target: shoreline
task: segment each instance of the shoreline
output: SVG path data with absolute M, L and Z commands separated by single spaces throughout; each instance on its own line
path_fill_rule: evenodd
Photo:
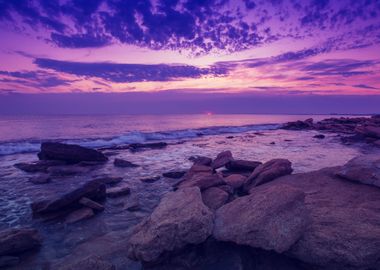
M 206 154 L 213 158 L 211 162 L 224 159 L 228 161 L 218 169 L 212 164 L 211 175 L 215 175 L 214 169 L 216 169 L 218 177 L 208 177 L 209 169 L 195 173 L 205 176 L 207 180 L 198 179 L 202 182 L 220 183 L 214 187 L 223 186 L 222 192 L 214 190 L 212 184 L 204 190 L 210 189 L 206 202 L 214 205 L 213 199 L 228 196 L 226 204 L 249 195 L 234 188 L 240 179 L 231 179 L 232 191 L 225 182 L 231 175 L 240 175 L 246 178 L 252 174 L 253 162 L 259 161 L 265 164 L 273 158 L 290 158 L 295 171 L 288 177 L 302 177 L 302 175 L 317 174 L 310 165 L 319 162 L 316 168 L 331 167 L 322 165 L 323 157 L 327 154 L 325 164 L 332 165 L 329 159 L 339 161 L 335 153 L 342 155 L 341 165 L 358 154 L 380 153 L 365 144 L 355 144 L 351 146 L 340 145 L 340 136 L 327 132 L 324 139 L 312 138 L 320 132 L 308 129 L 295 131 L 281 130 L 268 131 L 263 134 L 252 132 L 230 136 L 223 135 L 203 137 L 176 145 L 168 145 L 158 148 L 134 152 L 129 149 L 104 150 L 109 162 L 97 160 L 75 161 L 76 164 L 68 164 L 64 161 L 49 161 L 50 157 L 35 164 L 35 155 L 28 154 L 23 166 L 16 168 L 12 167 L 17 161 L 17 157 L 6 157 L 10 165 L 4 171 L 10 175 L 3 178 L 30 195 L 37 194 L 39 195 L 28 198 L 29 202 L 22 200 L 16 203 L 23 209 L 27 209 L 31 203 L 62 196 L 81 187 L 85 184 L 96 179 L 106 185 L 106 200 L 101 190 L 100 200 L 86 187 L 80 197 L 64 206 L 63 217 L 51 220 L 47 223 L 41 219 L 28 218 L 24 225 L 28 224 L 38 229 L 44 237 L 41 248 L 30 255 L 19 254 L 20 262 L 14 269 L 28 269 L 31 265 L 58 264 L 61 259 L 69 259 L 70 264 L 82 260 L 84 255 L 108 253 L 100 244 L 106 242 L 121 254 L 116 255 L 108 254 L 103 256 L 107 262 L 118 266 L 127 265 L 132 269 L 141 269 L 140 265 L 126 258 L 128 241 L 118 241 L 122 238 L 128 238 L 132 233 L 132 228 L 155 210 L 163 196 L 183 183 L 188 176 L 190 165 L 201 161 L 186 160 L 195 154 Z M 212 250 L 222 252 L 226 248 L 221 248 L 219 242 L 207 241 L 188 248 L 196 254 L 210 245 L 211 253 L 215 255 Z M 277 257 L 288 262 L 289 256 L 255 249 L 256 253 L 261 255 L 257 258 Z M 84 202 L 91 211 L 77 211 L 81 209 L 77 204 L 83 196 L 101 205 Z M 226 244 L 239 256 L 248 252 L 244 247 Z M 238 160 L 232 166 L 230 155 L 218 157 L 217 153 L 222 153 L 231 148 L 234 160 Z M 314 154 L 316 159 L 307 160 L 309 151 Z M 56 245 L 56 255 L 49 255 L 49 252 Z M 48 213 L 56 215 L 60 210 L 54 208 Z M 209 159 L 202 159 L 206 167 L 210 166 Z M 246 171 L 236 170 L 236 166 L 250 169 Z M 161 269 L 151 267 L 149 262 L 144 269 Z M 277 179 L 273 181 L 262 185 L 275 185 Z M 251 152 L 247 152 L 249 145 L 255 145 Z M 63 230 L 64 234 L 60 235 L 54 230 Z M 166 267 L 170 260 L 177 260 L 170 255 Z M 22 172 L 19 168 L 25 169 L 33 172 Z M 41 209 L 41 203 L 32 209 Z M 12 196 L 18 196 L 13 192 L 7 191 Z M 22 215 L 29 215 L 30 208 Z M 52 239 L 46 239 L 49 231 Z M 59 241 L 64 241 L 64 245 L 60 247 Z M 83 255 L 79 255 L 79 250 L 84 250 Z M 91 252 L 91 245 L 97 247 Z M 23 180 L 28 186 L 22 187 Z M 233 147 L 239 144 L 241 149 Z M 295 161 L 292 157 L 299 157 Z M 263 260 L 269 264 L 270 260 Z M 102 263 L 95 259 L 96 263 Z M 300 166 L 305 161 L 305 165 Z

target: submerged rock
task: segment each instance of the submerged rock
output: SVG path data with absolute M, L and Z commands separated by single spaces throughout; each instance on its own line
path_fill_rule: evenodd
M 163 173 L 163 176 L 168 178 L 177 179 L 183 177 L 185 175 L 186 171 L 171 171 Z
M 219 153 L 215 159 L 212 163 L 211 166 L 213 169 L 217 169 L 222 167 L 229 163 L 233 159 L 231 151 L 224 151 L 220 153 Z
M 372 186 L 380 187 L 380 155 L 364 155 L 362 156 L 356 157 L 352 159 L 348 162 L 338 171 L 337 175 L 351 181 L 358 182 L 369 185 L 374 185 Z
M 29 182 L 36 184 L 45 184 L 51 182 L 51 177 L 49 175 L 45 174 L 41 175 L 39 175 L 31 178 L 30 177 Z
M 138 167 L 140 166 L 126 160 L 120 159 L 121 158 L 116 158 L 114 161 L 114 166 L 117 167 L 121 167 L 125 168 L 128 167 L 133 168 Z
M 82 197 L 79 201 L 80 204 L 87 207 L 98 211 L 102 211 L 104 210 L 104 206 L 101 204 L 90 199 L 86 197 Z
M 247 192 L 254 187 L 271 181 L 279 177 L 284 175 L 291 174 L 293 170 L 291 166 L 291 162 L 286 159 L 273 159 L 258 166 L 249 177 L 244 187 Z
M 109 185 L 111 185 L 116 184 L 122 181 L 124 179 L 121 177 L 108 176 L 104 176 L 102 177 L 98 177 L 93 180 Z
M 48 160 L 41 160 L 36 162 L 28 163 L 24 162 L 15 164 L 14 166 L 19 169 L 23 171 L 31 173 L 42 172 L 47 172 L 48 168 L 49 168 L 53 166 L 65 165 L 66 163 L 62 161 Z
M 266 186 L 266 185 L 254 189 L 250 195 L 241 197 L 223 206 L 216 211 L 215 222 L 213 234 L 216 239 L 222 241 L 229 241 L 241 245 L 247 245 L 256 248 L 261 248 L 267 250 L 272 250 L 281 253 L 289 249 L 301 236 L 309 224 L 310 220 L 309 214 L 304 202 L 305 194 L 300 190 L 286 185 Z
M 325 137 L 325 135 L 321 134 L 316 134 L 318 135 L 314 135 L 313 138 L 322 139 L 326 138 Z
M 66 218 L 65 221 L 65 223 L 70 224 L 76 223 L 83 220 L 93 217 L 95 215 L 94 211 L 90 208 L 86 207 L 84 207 L 70 213 Z
M 106 193 L 107 197 L 117 197 L 126 195 L 130 194 L 130 190 L 129 186 L 125 186 L 126 185 L 122 186 L 109 188 L 106 189 Z
M 154 176 L 150 177 L 140 178 L 140 181 L 146 183 L 152 183 L 157 181 L 161 179 L 161 177 L 159 176 Z
M 140 150 L 153 149 L 160 149 L 165 148 L 168 144 L 165 142 L 158 142 L 156 143 L 137 143 L 129 144 L 129 146 L 128 147 L 131 152 L 135 152 Z
M 209 207 L 210 209 L 215 210 L 219 208 L 227 202 L 229 198 L 229 193 L 217 187 L 210 187 L 202 192 L 202 199 L 205 205 Z
M 25 251 L 33 249 L 38 247 L 41 245 L 42 241 L 41 237 L 36 229 L 26 228 L 15 229 L 15 228 L 0 230 L 0 256 L 7 255 L 16 255 Z
M 178 250 L 189 244 L 199 244 L 206 240 L 209 235 L 211 235 L 213 226 L 213 213 L 203 204 L 200 191 L 198 187 L 192 187 L 169 193 L 163 197 L 160 203 L 150 216 L 135 227 L 134 233 L 129 240 L 128 256 L 133 259 L 148 262 L 152 262 L 158 260 L 163 253 Z
M 83 147 L 78 145 L 58 143 L 56 142 L 45 142 L 41 144 L 41 150 L 38 154 L 39 160 L 59 160 L 64 161 L 70 163 L 78 163 L 82 161 L 91 161 L 104 162 L 108 160 L 108 159 L 105 155 L 98 151 L 93 149 Z
M 96 180 L 93 180 L 86 183 L 82 186 L 63 194 L 57 194 L 56 196 L 49 199 L 32 203 L 31 207 L 34 214 L 44 214 L 61 210 L 67 208 L 78 206 L 80 198 L 85 197 L 97 201 L 104 199 L 106 193 L 105 191 L 106 189 L 104 184 Z

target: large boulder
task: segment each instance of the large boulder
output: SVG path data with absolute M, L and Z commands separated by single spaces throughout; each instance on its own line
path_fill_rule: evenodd
M 235 189 L 239 188 L 244 185 L 244 184 L 247 180 L 247 177 L 243 175 L 237 174 L 233 174 L 224 178 L 224 182 L 228 184 L 230 186 Z
M 231 151 L 224 151 L 220 153 L 219 153 L 215 159 L 213 161 L 211 165 L 211 166 L 213 169 L 217 169 L 222 167 L 229 163 L 233 159 Z
M 129 241 L 128 256 L 133 259 L 148 262 L 156 261 L 164 252 L 178 250 L 189 244 L 198 244 L 204 241 L 211 235 L 213 227 L 213 213 L 203 204 L 199 188 L 194 187 L 179 190 L 175 192 L 171 192 L 164 196 L 158 206 L 149 217 L 136 226 L 134 232 Z
M 311 215 L 311 223 L 298 241 L 290 249 L 287 254 L 307 263 L 320 266 L 320 269 L 343 270 L 349 270 L 380 269 L 380 189 L 372 186 L 359 184 L 336 177 L 337 172 L 342 169 L 338 167 L 318 171 L 284 176 L 261 187 L 281 185 L 285 184 L 303 190 L 306 195 L 305 200 L 306 206 Z
M 246 245 L 267 250 L 273 250 L 279 253 L 286 251 L 300 238 L 306 229 L 310 222 L 309 214 L 304 201 L 305 195 L 301 190 L 285 185 L 266 186 L 265 185 L 254 189 L 250 195 L 241 197 L 223 206 L 216 211 L 213 235 L 217 240 L 233 242 L 240 245 Z
M 32 203 L 31 207 L 34 214 L 45 214 L 53 212 L 80 205 L 79 202 L 82 197 L 86 197 L 92 200 L 96 201 L 103 200 L 106 195 L 106 189 L 105 184 L 97 180 L 93 180 L 86 183 L 80 187 L 67 192 L 63 194 L 59 194 L 49 199 L 36 202 Z
M 245 190 L 249 191 L 253 187 L 269 182 L 279 177 L 284 175 L 291 174 L 293 170 L 291 166 L 291 162 L 286 159 L 273 159 L 258 166 L 249 177 L 245 185 Z
M 199 174 L 194 175 L 191 179 L 183 181 L 178 184 L 177 188 L 180 189 L 191 187 L 198 187 L 202 190 L 204 190 L 210 187 L 221 185 L 225 184 L 222 177 L 218 174 L 199 173 Z
M 7 229 L 0 231 L 0 256 L 7 255 L 15 255 L 23 252 L 29 250 L 39 247 L 41 244 L 42 240 L 37 230 L 29 228 L 22 228 L 18 229 L 10 228 L 12 229 Z
M 205 205 L 209 207 L 210 209 L 215 210 L 219 208 L 227 202 L 229 198 L 229 193 L 222 189 L 217 187 L 210 187 L 202 192 L 202 199 Z
M 339 176 L 352 181 L 375 186 L 380 187 L 380 155 L 365 155 L 357 157 L 352 159 L 343 166 L 337 173 Z
M 41 144 L 41 150 L 38 154 L 39 160 L 59 160 L 64 161 L 70 163 L 78 163 L 84 161 L 104 162 L 108 160 L 108 159 L 105 155 L 98 151 L 93 149 L 83 147 L 78 145 L 58 143 L 59 142 L 45 142 Z

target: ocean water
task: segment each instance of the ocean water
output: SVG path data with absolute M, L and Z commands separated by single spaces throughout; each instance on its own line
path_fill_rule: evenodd
M 330 116 L 322 115 L 222 115 L 203 114 L 201 115 L 100 115 L 96 116 L 76 115 L 34 116 L 0 116 L 0 155 L 34 152 L 38 151 L 41 141 L 52 140 L 77 144 L 93 148 L 132 143 L 143 143 L 149 141 L 157 141 L 178 140 L 196 138 L 201 136 L 240 133 L 244 132 L 276 129 L 283 123 L 296 120 L 303 120 L 312 117 L 317 121 Z
M 187 159 L 194 155 L 202 155 L 214 158 L 220 151 L 231 150 L 235 158 L 259 161 L 264 162 L 274 158 L 285 158 L 290 160 L 295 173 L 310 171 L 326 167 L 341 165 L 357 155 L 375 150 L 361 145 L 342 146 L 339 134 L 325 133 L 326 138 L 322 140 L 314 138 L 318 131 L 295 131 L 279 129 L 282 123 L 295 120 L 304 120 L 311 117 L 318 120 L 331 116 L 287 115 L 173 115 L 169 116 L 46 116 L 0 117 L 0 229 L 11 227 L 33 227 L 39 230 L 43 238 L 43 244 L 39 250 L 23 257 L 20 264 L 10 269 L 58 269 L 54 265 L 82 259 L 90 255 L 100 256 L 114 263 L 118 269 L 141 270 L 141 265 L 128 259 L 126 255 L 127 240 L 135 225 L 152 212 L 164 194 L 170 191 L 177 180 L 162 177 L 154 183 L 143 183 L 140 178 L 161 176 L 164 171 L 189 169 L 192 163 Z M 61 176 L 54 176 L 50 183 L 41 185 L 33 184 L 29 180 L 40 175 L 21 171 L 13 166 L 16 162 L 36 162 L 40 141 L 53 140 L 76 143 L 92 147 L 101 147 L 138 142 L 159 141 L 172 142 L 165 148 L 134 152 L 124 149 L 103 151 L 110 156 L 109 162 L 98 166 L 83 167 L 83 172 L 75 175 Z M 77 187 L 94 178 L 106 175 L 122 177 L 123 181 L 119 185 L 129 185 L 132 194 L 116 198 L 109 198 L 104 202 L 105 210 L 92 218 L 69 226 L 62 221 L 50 222 L 33 218 L 30 206 L 32 202 L 47 199 Z M 118 168 L 113 165 L 114 158 L 122 158 L 139 165 L 139 168 Z M 134 211 L 127 210 L 130 206 L 136 204 L 140 207 Z

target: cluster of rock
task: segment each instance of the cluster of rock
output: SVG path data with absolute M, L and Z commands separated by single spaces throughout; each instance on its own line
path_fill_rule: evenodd
M 342 167 L 329 168 L 314 172 L 298 174 L 292 174 L 291 164 L 288 160 L 276 159 L 263 163 L 252 161 L 235 160 L 229 150 L 221 153 L 213 160 L 203 157 L 192 157 L 194 164 L 175 187 L 175 191 L 165 195 L 152 214 L 135 227 L 133 235 L 129 239 L 128 257 L 143 263 L 146 269 L 251 269 L 246 258 L 252 256 L 261 250 L 289 258 L 292 262 L 288 269 L 380 269 L 380 191 L 379 187 L 380 175 L 380 156 L 367 156 L 354 159 Z M 226 265 L 233 264 L 233 267 L 220 266 L 220 259 L 210 265 L 212 261 L 222 253 L 219 247 L 225 245 L 231 247 L 230 253 L 236 255 Z M 199 265 L 207 265 L 211 268 L 203 268 Z M 362 169 L 367 171 L 363 174 L 359 174 Z M 205 250 L 210 253 L 205 255 Z
M 302 121 L 289 122 L 283 125 L 282 129 L 295 130 L 314 130 L 332 132 L 346 135 L 342 139 L 342 141 L 347 143 L 358 142 L 363 142 L 370 143 L 376 146 L 380 146 L 380 115 L 375 115 L 371 117 L 364 117 L 348 118 L 344 117 L 338 118 L 330 118 L 314 123 L 312 118 Z

